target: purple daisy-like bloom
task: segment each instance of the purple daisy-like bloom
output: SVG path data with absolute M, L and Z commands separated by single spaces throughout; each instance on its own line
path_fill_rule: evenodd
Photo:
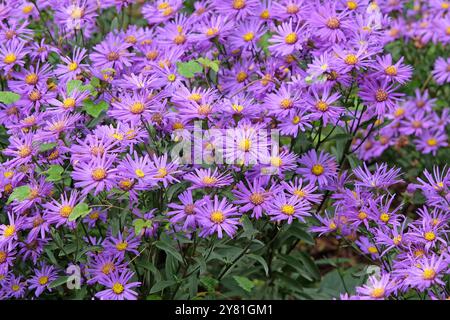
M 140 243 L 140 239 L 135 236 L 134 232 L 127 235 L 124 233 L 118 233 L 117 237 L 112 236 L 112 235 L 106 238 L 103 245 L 106 251 L 113 255 L 121 260 L 125 257 L 125 253 L 128 252 L 132 253 L 136 255 L 140 255 L 137 249 Z
M 83 202 L 78 197 L 78 192 L 73 189 L 68 197 L 67 194 L 62 194 L 60 201 L 54 200 L 43 205 L 45 210 L 44 213 L 44 219 L 50 223 L 55 224 L 56 229 L 62 225 L 65 225 L 72 229 L 76 226 L 75 221 L 69 221 L 70 215 L 73 211 L 78 202 Z
M 339 93 L 331 93 L 331 89 L 329 86 L 325 86 L 323 90 L 319 90 L 315 87 L 312 87 L 306 101 L 309 106 L 311 120 L 316 120 L 321 119 L 323 122 L 324 127 L 329 123 L 336 123 L 339 119 L 344 110 L 343 108 L 332 105 L 341 98 Z
M 8 298 L 12 298 L 21 299 L 25 297 L 27 287 L 26 286 L 26 281 L 24 281 L 22 276 L 17 276 L 17 278 L 14 274 L 10 274 L 6 280 L 4 285 L 4 289 L 6 293 L 6 297 Z
M 4 44 L 0 45 L 0 66 L 7 74 L 15 65 L 24 66 L 24 57 L 28 54 L 28 49 L 24 48 L 25 44 L 24 41 L 14 40 Z
M 260 21 L 256 19 L 252 19 L 248 21 L 244 20 L 238 27 L 236 31 L 230 35 L 229 40 L 232 48 L 241 49 L 243 50 L 255 48 L 260 38 L 263 34 Z
M 319 234 L 319 236 L 326 234 L 332 233 L 338 230 L 339 225 L 339 221 L 327 211 L 325 211 L 325 215 L 323 216 L 316 214 L 314 215 L 317 220 L 322 224 L 318 226 L 313 226 L 308 229 L 312 232 L 320 233 Z
M 187 190 L 179 195 L 178 198 L 181 204 L 173 203 L 169 203 L 168 206 L 171 210 L 166 214 L 171 217 L 170 222 L 174 224 L 183 223 L 183 230 L 195 230 L 198 224 L 198 220 L 199 206 L 202 201 L 193 201 L 192 190 Z
M 120 71 L 126 67 L 131 67 L 131 59 L 135 54 L 128 51 L 130 44 L 123 41 L 118 37 L 110 33 L 101 43 L 97 45 L 93 48 L 94 52 L 90 54 L 90 58 L 95 68 L 106 69 L 110 68 L 115 69 Z
M 364 187 L 369 188 L 381 189 L 385 189 L 395 184 L 403 181 L 399 179 L 400 173 L 400 168 L 388 168 L 386 163 L 379 164 L 375 164 L 375 171 L 372 173 L 367 166 L 365 162 L 363 167 L 354 168 L 353 173 L 359 181 L 355 181 L 355 185 Z
M 366 79 L 361 86 L 359 94 L 361 98 L 370 108 L 368 109 L 373 108 L 376 114 L 381 117 L 386 113 L 392 112 L 395 108 L 404 94 L 396 92 L 394 91 L 398 88 L 393 85 L 394 84 L 389 84 L 388 80 L 379 81 L 371 79 L 371 80 Z
M 222 12 L 224 15 L 228 15 L 234 17 L 239 21 L 244 19 L 249 16 L 254 14 L 254 9 L 255 11 L 259 4 L 259 0 L 213 0 L 214 7 L 218 12 Z
M 336 9 L 337 2 L 332 2 L 330 3 L 325 3 L 317 8 L 312 13 L 311 17 L 308 21 L 311 26 L 314 27 L 315 31 L 314 35 L 317 35 L 321 40 L 325 41 L 329 41 L 335 43 L 341 42 L 346 40 L 346 34 L 351 28 L 349 21 L 346 18 L 350 12 L 346 11 L 342 11 L 338 13 Z
M 450 58 L 446 59 L 442 58 L 444 57 L 440 57 L 436 60 L 432 74 L 437 84 L 442 85 L 446 83 L 450 82 Z
M 272 192 L 266 190 L 264 186 L 265 184 L 263 179 L 259 178 L 256 178 L 251 181 L 247 179 L 245 185 L 241 180 L 233 191 L 233 193 L 237 199 L 232 202 L 235 204 L 240 205 L 239 210 L 241 213 L 251 212 L 251 217 L 257 219 L 261 218 L 266 208 L 269 203 L 272 196 Z
M 314 184 L 310 182 L 305 184 L 302 179 L 297 177 L 292 181 L 286 182 L 282 181 L 281 185 L 288 194 L 295 196 L 302 200 L 305 200 L 311 203 L 319 203 L 321 199 L 321 195 L 314 192 L 318 189 Z
M 121 270 L 116 270 L 112 272 L 107 276 L 103 277 L 99 279 L 99 283 L 106 287 L 106 289 L 95 294 L 95 296 L 101 300 L 137 300 L 138 295 L 135 291 L 131 290 L 132 288 L 139 287 L 141 283 L 139 282 L 129 282 L 134 275 L 134 273 L 126 268 Z
M 117 258 L 112 255 L 101 253 L 102 254 L 95 255 L 90 258 L 87 269 L 87 273 L 89 277 L 87 283 L 90 284 L 98 283 L 101 279 L 109 276 L 114 271 L 123 269 L 126 265 L 120 262 Z
M 436 156 L 437 151 L 442 147 L 448 147 L 448 136 L 443 132 L 439 130 L 426 130 L 419 138 L 415 140 L 417 150 L 425 154 L 430 153 Z
M 388 55 L 376 58 L 377 63 L 374 67 L 381 71 L 376 72 L 375 75 L 386 78 L 388 80 L 397 82 L 403 84 L 410 80 L 412 76 L 412 72 L 413 68 L 407 65 L 402 64 L 405 58 L 401 57 L 398 62 L 394 63 L 392 57 L 389 53 Z
M 287 85 L 282 85 L 277 91 L 273 93 L 269 93 L 265 98 L 265 106 L 269 114 L 271 115 L 284 117 L 289 115 L 292 110 L 296 110 L 300 105 L 302 101 L 301 92 L 297 91 L 294 87 Z
M 41 264 L 40 268 L 34 269 L 35 273 L 31 278 L 27 280 L 28 285 L 28 289 L 35 290 L 35 296 L 38 297 L 46 290 L 50 292 L 53 290 L 48 287 L 50 283 L 57 279 L 58 275 L 57 271 L 54 266 L 48 266 L 44 264 Z
M 62 64 L 58 64 L 55 70 L 55 74 L 61 81 L 66 82 L 70 80 L 76 79 L 76 77 L 84 71 L 89 65 L 81 62 L 87 57 L 87 50 L 83 48 L 79 48 L 75 47 L 73 51 L 72 58 L 62 56 L 61 59 L 63 63 Z
M 448 269 L 448 262 L 444 255 L 438 256 L 435 254 L 433 254 L 429 257 L 423 256 L 416 264 L 411 266 L 407 271 L 408 276 L 405 280 L 406 284 L 418 289 L 423 290 L 435 284 L 442 286 L 445 286 L 444 282 L 442 281 L 443 271 Z
M 310 216 L 309 210 L 311 209 L 311 205 L 306 200 L 300 199 L 295 196 L 287 196 L 284 192 L 278 193 L 280 194 L 275 194 L 271 201 L 268 204 L 267 211 L 273 221 L 278 221 L 276 222 L 287 220 L 288 225 L 292 223 L 294 218 L 296 218 L 303 222 L 305 221 L 303 217 Z
M 188 189 L 207 188 L 220 188 L 229 185 L 233 180 L 230 174 L 226 173 L 220 173 L 216 167 L 213 172 L 210 167 L 207 169 L 195 169 L 195 173 L 190 173 L 185 175 L 184 179 L 193 183 L 193 185 Z
M 315 150 L 311 150 L 303 156 L 298 162 L 305 167 L 297 169 L 296 173 L 303 175 L 304 178 L 312 183 L 318 182 L 319 186 L 322 187 L 328 184 L 328 183 L 332 178 L 337 176 L 337 165 L 335 159 L 330 155 L 321 151 L 319 155 Z
M 272 36 L 269 40 L 270 45 L 269 50 L 277 56 L 285 56 L 290 54 L 294 52 L 294 50 L 302 50 L 305 38 L 304 33 L 304 25 L 297 23 L 294 27 L 292 19 L 288 22 L 283 22 L 280 26 L 276 27 L 276 34 Z
M 357 293 L 360 299 L 379 300 L 383 300 L 391 295 L 393 291 L 394 287 L 394 282 L 390 278 L 390 274 L 384 274 L 380 277 L 372 276 L 369 277 L 367 284 L 361 287 L 356 288 Z
M 82 188 L 82 194 L 87 195 L 92 190 L 94 190 L 94 196 L 104 190 L 110 190 L 113 186 L 116 175 L 117 169 L 111 168 L 115 158 L 114 156 L 105 156 L 93 158 L 90 162 L 76 165 L 72 173 L 72 177 L 75 182 L 75 188 Z
M 239 215 L 236 208 L 230 204 L 228 202 L 226 198 L 219 199 L 216 194 L 213 201 L 209 197 L 205 197 L 199 209 L 198 221 L 202 229 L 199 235 L 203 237 L 211 236 L 213 234 L 217 232 L 218 238 L 223 238 L 223 231 L 230 237 L 232 238 L 236 232 L 238 224 L 240 224 L 239 219 Z

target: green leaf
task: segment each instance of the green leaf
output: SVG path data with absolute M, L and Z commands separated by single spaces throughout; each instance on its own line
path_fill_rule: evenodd
M 84 203 L 80 203 L 74 207 L 70 215 L 69 216 L 69 221 L 73 221 L 80 217 L 82 217 L 82 218 L 88 215 L 91 211 L 91 210 L 87 204 L 83 202 Z
M 219 60 L 215 60 L 213 61 L 207 58 L 204 58 L 202 57 L 197 59 L 198 62 L 204 66 L 202 67 L 207 67 L 211 69 L 216 72 L 220 71 L 219 70 L 220 62 Z
M 146 298 L 146 300 L 162 300 L 162 297 L 158 295 L 154 294 L 150 294 L 152 295 L 148 295 Z
M 196 75 L 194 74 L 197 73 L 202 72 L 203 68 L 198 62 L 194 61 L 190 61 L 186 62 L 183 63 L 178 61 L 177 65 L 177 70 L 180 75 L 187 78 L 192 78 Z
M 117 17 L 116 17 L 112 20 L 111 25 L 110 31 L 118 30 L 119 28 L 119 21 Z
M 70 80 L 67 84 L 67 94 L 69 95 L 74 91 L 72 90 L 76 89 L 80 90 L 79 89 L 82 85 L 82 81 L 78 80 Z
M 7 104 L 11 104 L 19 100 L 20 99 L 20 95 L 10 91 L 0 91 L 0 102 Z
M 83 110 L 85 110 L 87 114 L 88 114 L 93 117 L 96 118 L 100 115 L 102 111 L 105 111 L 109 109 L 109 104 L 105 101 L 101 101 L 97 104 L 90 100 L 87 100 L 83 102 Z
M 58 165 L 51 165 L 49 169 L 45 172 L 47 176 L 46 181 L 55 182 L 53 181 L 58 181 L 62 179 L 62 176 L 61 176 L 64 171 L 64 169 L 62 166 Z
M 251 292 L 254 286 L 254 284 L 251 280 L 246 277 L 238 276 L 233 276 L 234 279 L 241 288 L 248 292 Z
M 156 241 L 155 244 L 156 247 L 162 250 L 171 255 L 176 259 L 181 262 L 183 262 L 183 259 L 180 253 L 173 247 L 169 244 L 170 243 L 160 241 Z
M 218 280 L 211 277 L 201 277 L 200 279 L 200 283 L 201 283 L 203 287 L 205 287 L 208 292 L 215 292 L 215 288 L 218 286 L 219 282 Z
M 254 254 L 247 254 L 246 257 L 250 259 L 252 259 L 259 262 L 262 266 L 264 269 L 266 276 L 268 276 L 269 272 L 268 264 L 267 263 L 262 256 L 261 256 Z
M 31 190 L 30 186 L 26 185 L 24 186 L 22 186 L 14 188 L 13 191 L 9 197 L 7 203 L 8 204 L 15 200 L 22 201 L 26 199 L 30 196 Z
M 99 87 L 100 85 L 100 79 L 96 77 L 92 77 L 94 78 L 91 78 L 90 84 L 95 88 L 95 87 Z
M 166 288 L 176 284 L 176 282 L 172 280 L 168 280 L 166 281 L 162 281 L 156 282 L 154 286 L 151 288 L 150 293 L 151 294 L 161 291 Z
M 57 287 L 66 283 L 69 278 L 69 276 L 62 276 L 60 277 L 49 284 L 48 287 L 50 289 Z
M 133 221 L 133 223 L 135 230 L 135 234 L 138 235 L 139 235 L 144 228 L 149 228 L 152 226 L 152 222 L 151 220 L 137 219 Z
M 258 42 L 258 46 L 262 49 L 267 56 L 271 54 L 270 53 L 268 49 L 269 45 L 269 40 L 271 37 L 271 33 L 267 32 L 260 38 Z
M 39 147 L 39 151 L 41 152 L 45 152 L 50 150 L 57 146 L 57 143 L 44 143 L 46 144 L 41 144 Z

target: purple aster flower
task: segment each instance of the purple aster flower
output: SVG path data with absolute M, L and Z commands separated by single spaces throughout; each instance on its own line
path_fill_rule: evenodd
M 112 236 L 112 235 L 106 238 L 103 244 L 104 247 L 107 252 L 121 260 L 125 257 L 125 253 L 128 252 L 132 253 L 136 255 L 140 255 L 137 249 L 140 244 L 140 238 L 136 237 L 133 231 L 127 235 L 124 233 L 118 233 L 117 237 Z
M 403 84 L 407 82 L 411 79 L 412 75 L 412 67 L 404 64 L 403 65 L 404 57 L 401 57 L 398 62 L 394 64 L 392 60 L 392 56 L 389 54 L 385 56 L 379 56 L 376 58 L 377 64 L 373 67 L 381 71 L 376 72 L 375 75 L 386 78 L 388 80 L 396 82 Z
M 292 223 L 294 218 L 296 218 L 305 223 L 304 216 L 310 216 L 309 210 L 311 209 L 311 205 L 305 199 L 300 199 L 296 196 L 287 196 L 284 192 L 278 193 L 280 194 L 275 194 L 271 201 L 268 203 L 267 212 L 271 216 L 271 220 L 279 222 L 280 221 L 287 220 L 288 225 Z
M 445 284 L 442 280 L 443 272 L 448 269 L 448 261 L 444 257 L 444 255 L 438 256 L 433 254 L 429 257 L 423 256 L 416 264 L 411 266 L 407 271 L 408 275 L 404 282 L 412 287 L 420 290 L 424 290 L 429 287 L 436 284 L 441 286 L 445 286 Z
M 90 162 L 76 165 L 72 173 L 72 177 L 75 182 L 75 188 L 83 188 L 82 193 L 83 195 L 87 195 L 91 190 L 94 190 L 94 196 L 104 190 L 110 190 L 113 186 L 117 169 L 111 168 L 115 158 L 114 156 L 104 156 L 93 158 Z
M 83 48 L 79 48 L 75 47 L 73 50 L 72 58 L 62 56 L 61 59 L 63 63 L 58 64 L 54 72 L 57 77 L 64 83 L 70 80 L 76 79 L 78 75 L 80 75 L 88 66 L 88 64 L 81 63 L 83 62 L 81 61 L 87 57 L 87 50 Z
M 35 290 L 35 296 L 38 297 L 46 290 L 50 292 L 53 290 L 47 286 L 52 282 L 57 279 L 58 275 L 57 271 L 54 266 L 48 266 L 42 263 L 39 268 L 34 269 L 34 274 L 31 278 L 27 280 L 28 285 L 28 289 Z
M 0 46 L 0 66 L 7 74 L 15 65 L 24 66 L 24 57 L 27 55 L 28 51 L 25 47 L 24 49 L 25 43 L 22 41 L 14 40 L 1 45 Z
M 444 57 L 440 57 L 436 60 L 432 74 L 437 84 L 442 85 L 446 83 L 450 82 L 450 58 L 446 59 L 442 58 Z
M 129 282 L 134 275 L 134 273 L 127 269 L 120 270 L 122 271 L 117 270 L 113 271 L 109 275 L 104 277 L 99 280 L 99 283 L 108 288 L 99 292 L 95 296 L 101 300 L 137 300 L 138 294 L 131 289 L 135 287 L 139 287 L 141 283 L 139 282 Z
M 334 1 L 330 3 L 325 3 L 319 6 L 313 11 L 309 21 L 310 26 L 314 28 L 315 32 L 313 33 L 322 40 L 325 41 L 329 41 L 335 43 L 341 42 L 346 40 L 346 34 L 351 28 L 350 21 L 346 18 L 350 12 L 346 11 L 342 11 L 338 13 L 336 9 L 337 3 Z
M 22 276 L 17 276 L 17 278 L 14 274 L 10 274 L 7 278 L 4 285 L 5 287 L 4 289 L 6 293 L 6 297 L 9 298 L 23 299 L 25 297 L 26 291 L 26 281 L 24 281 Z
M 297 177 L 292 181 L 286 182 L 282 181 L 281 185 L 288 194 L 295 196 L 302 200 L 304 199 L 312 204 L 315 203 L 319 203 L 321 199 L 321 195 L 314 192 L 318 189 L 314 184 L 310 182 L 305 184 L 302 179 Z
M 226 173 L 219 173 L 216 167 L 213 172 L 210 167 L 207 169 L 195 169 L 195 173 L 190 173 L 185 175 L 184 179 L 193 183 L 193 185 L 188 189 L 207 188 L 220 188 L 229 185 L 233 180 L 230 174 Z
M 72 229 L 76 226 L 75 221 L 70 222 L 69 219 L 70 215 L 77 204 L 83 200 L 78 198 L 78 192 L 73 189 L 68 197 L 66 193 L 61 195 L 60 201 L 54 200 L 43 205 L 45 210 L 44 213 L 44 219 L 50 223 L 55 225 L 56 229 L 62 225 L 65 225 Z
M 403 94 L 394 91 L 398 88 L 391 84 L 385 79 L 384 81 L 370 80 L 365 80 L 361 86 L 359 94 L 361 98 L 370 108 L 374 108 L 377 115 L 381 117 L 386 113 L 390 113 L 393 111 L 403 95 Z
M 308 229 L 312 232 L 320 233 L 319 234 L 319 236 L 326 234 L 332 233 L 338 230 L 339 221 L 336 220 L 334 216 L 333 216 L 327 211 L 325 211 L 325 215 L 323 216 L 316 214 L 313 216 L 322 224 L 318 226 L 313 226 Z
M 296 173 L 303 175 L 304 178 L 312 183 L 318 182 L 320 187 L 322 187 L 328 184 L 329 180 L 337 175 L 337 165 L 334 158 L 330 155 L 321 151 L 319 155 L 315 150 L 311 150 L 303 156 L 298 162 L 305 167 L 297 169 Z
M 380 277 L 370 276 L 367 283 L 361 287 L 357 287 L 356 290 L 360 299 L 379 300 L 383 300 L 391 295 L 393 291 L 394 287 L 394 282 L 390 278 L 390 274 L 384 274 Z
M 363 167 L 354 168 L 353 173 L 359 181 L 355 181 L 355 185 L 369 188 L 382 189 L 386 189 L 392 185 L 403 181 L 399 179 L 400 173 L 400 168 L 393 168 L 389 169 L 386 163 L 379 164 L 375 164 L 375 170 L 372 174 L 365 162 Z
M 168 206 L 171 210 L 166 214 L 170 217 L 170 221 L 172 224 L 183 223 L 183 230 L 195 230 L 198 224 L 198 220 L 199 206 L 202 201 L 193 201 L 192 190 L 187 190 L 179 195 L 178 198 L 181 204 L 173 203 L 169 203 Z
M 240 205 L 239 210 L 242 213 L 251 212 L 251 217 L 257 219 L 261 218 L 263 213 L 264 212 L 272 197 L 272 192 L 265 189 L 265 184 L 263 179 L 259 178 L 256 178 L 250 181 L 246 178 L 246 185 L 241 181 L 237 184 L 233 192 L 236 198 L 233 202 L 235 204 Z
M 287 22 L 283 22 L 280 26 L 276 27 L 276 34 L 269 39 L 270 44 L 269 49 L 274 55 L 279 56 L 284 56 L 289 55 L 295 51 L 303 49 L 304 39 L 306 38 L 305 34 L 304 25 L 296 23 L 294 27 L 292 19 Z
M 123 41 L 118 37 L 110 33 L 101 43 L 97 45 L 93 48 L 94 52 L 90 54 L 90 58 L 95 68 L 106 69 L 110 68 L 115 69 L 120 71 L 126 67 L 131 67 L 131 59 L 135 54 L 130 52 L 127 50 L 130 46 L 130 44 Z
M 448 147 L 448 136 L 443 132 L 439 130 L 426 130 L 419 138 L 415 140 L 417 150 L 425 154 L 431 153 L 435 156 L 440 147 Z
M 340 93 L 331 93 L 331 87 L 327 86 L 324 87 L 323 90 L 319 90 L 314 86 L 313 88 L 312 86 L 306 101 L 309 106 L 311 120 L 315 120 L 322 119 L 324 127 L 329 123 L 335 124 L 339 120 L 340 116 L 344 111 L 344 109 L 333 105 L 340 97 Z
M 235 207 L 228 203 L 226 198 L 219 199 L 216 194 L 213 201 L 209 197 L 205 197 L 199 209 L 198 221 L 202 229 L 199 235 L 203 237 L 211 236 L 213 234 L 217 232 L 218 238 L 223 238 L 223 231 L 230 237 L 232 238 L 236 232 L 239 224 L 239 215 Z

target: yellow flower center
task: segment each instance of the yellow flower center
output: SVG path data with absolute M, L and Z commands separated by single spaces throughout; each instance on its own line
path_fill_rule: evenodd
M 371 292 L 370 296 L 377 299 L 382 298 L 383 298 L 385 294 L 385 292 L 384 288 L 374 288 Z
M 323 174 L 324 172 L 324 167 L 320 164 L 316 164 L 312 167 L 311 171 L 314 175 L 319 176 Z
M 17 58 L 15 54 L 11 53 L 6 55 L 5 55 L 4 59 L 4 63 L 8 64 L 12 64 L 16 62 Z
M 260 15 L 260 18 L 263 19 L 268 19 L 270 18 L 270 14 L 268 10 L 266 9 L 262 11 Z
M 145 176 L 145 175 L 144 171 L 140 169 L 136 169 L 135 172 L 136 175 L 140 178 L 146 177 Z
M 282 213 L 290 216 L 294 214 L 295 212 L 295 207 L 292 205 L 286 204 L 281 207 L 281 211 Z
M 19 291 L 20 287 L 19 285 L 15 284 L 13 285 L 11 286 L 13 287 L 11 287 L 13 291 Z
M 347 1 L 347 8 L 351 10 L 354 10 L 358 8 L 358 4 L 354 1 Z
M 400 235 L 396 236 L 393 238 L 393 241 L 395 245 L 399 245 L 400 244 L 402 240 L 402 236 Z
M 435 276 L 436 278 L 436 273 L 434 269 L 429 268 L 425 268 L 423 271 L 423 272 L 422 276 L 424 280 L 434 280 Z
M 63 102 L 63 108 L 66 109 L 73 108 L 75 106 L 76 102 L 76 100 L 74 98 L 70 97 L 68 98 L 66 98 Z
M 21 146 L 18 151 L 18 155 L 22 158 L 28 157 L 32 152 L 32 149 L 28 146 Z
M 390 218 L 389 214 L 385 213 L 382 213 L 380 216 L 380 220 L 385 223 L 389 221 L 390 219 Z
M 388 98 L 388 93 L 385 91 L 381 89 L 378 89 L 376 92 L 376 93 L 375 97 L 377 102 L 383 102 L 387 100 Z
M 298 198 L 302 198 L 306 196 L 306 192 L 304 190 L 300 189 L 296 189 L 295 191 L 294 189 L 294 196 L 295 194 Z
M 249 42 L 253 40 L 255 35 L 254 34 L 253 32 L 249 32 L 243 35 L 243 37 L 244 41 Z
M 264 202 L 264 198 L 262 194 L 257 192 L 252 194 L 251 193 L 250 199 L 249 197 L 251 203 L 255 205 L 259 205 L 263 203 Z
M 208 28 L 206 32 L 206 35 L 209 37 L 215 36 L 219 31 L 219 29 L 215 27 L 211 27 L 213 28 Z
M 69 63 L 67 67 L 69 71 L 74 71 L 78 68 L 78 64 L 76 62 L 73 62 Z
M 176 75 L 172 73 L 173 74 L 169 74 L 167 77 L 167 80 L 170 82 L 174 82 L 176 79 Z
M 137 38 L 133 35 L 128 35 L 125 39 L 125 41 L 126 43 L 135 44 L 137 43 Z
M 22 12 L 25 14 L 29 14 L 33 9 L 33 5 L 29 4 L 31 5 L 26 5 L 22 8 Z
M 3 174 L 5 178 L 10 179 L 12 176 L 13 178 L 14 172 L 12 171 L 5 171 Z
M 286 35 L 285 39 L 285 43 L 288 44 L 294 44 L 298 41 L 298 37 L 296 33 L 288 33 L 290 34 Z
M 286 7 L 286 12 L 289 14 L 297 14 L 300 10 L 301 9 L 297 6 L 299 5 L 293 4 L 288 4 Z
M 121 294 L 124 290 L 124 286 L 121 284 L 117 282 L 115 283 L 114 284 L 112 289 L 115 294 Z
M 242 71 L 238 72 L 238 73 L 236 77 L 236 80 L 240 83 L 244 81 L 248 78 L 248 74 L 246 72 Z
M 167 176 L 168 174 L 168 172 L 166 168 L 162 167 L 160 168 L 158 168 L 158 173 L 153 177 L 161 179 Z
M 244 107 L 243 105 L 236 104 L 232 104 L 232 109 L 237 113 L 241 113 L 243 111 Z
M 109 273 L 115 270 L 115 267 L 113 263 L 112 262 L 108 262 L 103 265 L 101 270 L 103 274 L 107 275 L 111 274 Z
M 107 59 L 109 61 L 117 61 L 120 57 L 119 53 L 115 52 L 110 52 L 109 54 L 108 52 Z
M 7 255 L 8 254 L 4 251 L 0 251 L 0 264 L 2 264 L 6 261 Z
M 40 285 L 44 285 L 48 283 L 48 279 L 49 280 L 47 276 L 42 276 L 40 277 L 39 277 L 38 281 Z
M 426 239 L 427 241 L 431 241 L 430 242 L 435 240 L 436 238 L 436 236 L 434 232 L 430 231 L 428 233 L 427 231 L 424 235 L 424 239 Z
M 139 102 L 134 102 L 130 107 L 130 109 L 131 113 L 136 114 L 140 114 L 144 111 L 145 107 L 143 103 Z
M 385 73 L 390 76 L 396 76 L 398 72 L 397 73 L 397 68 L 394 66 L 392 65 L 390 66 L 385 69 Z
M 223 212 L 219 211 L 215 211 L 211 213 L 210 220 L 215 223 L 221 223 L 225 220 L 225 216 L 224 216 Z
M 120 251 L 123 251 L 127 249 L 128 245 L 129 244 L 125 241 L 121 242 L 118 242 L 116 245 L 116 249 Z
M 283 99 L 280 101 L 280 105 L 282 109 L 288 109 L 292 108 L 294 104 L 292 100 L 285 98 L 287 99 Z
M 93 170 L 91 176 L 92 174 L 92 178 L 96 181 L 99 181 L 105 179 L 107 175 L 107 171 L 102 168 L 97 168 Z
M 90 219 L 93 220 L 97 220 L 99 217 L 99 211 L 96 211 L 92 212 L 89 216 Z
M 361 210 L 358 214 L 358 219 L 363 220 L 365 220 L 367 217 L 368 216 L 366 212 L 362 211 Z
M 214 177 L 209 177 L 207 176 L 203 178 L 202 181 L 203 183 L 207 185 L 211 185 L 217 182 L 217 179 Z
M 350 54 L 345 57 L 344 62 L 348 65 L 356 65 L 358 62 L 358 58 L 357 56 L 353 54 Z
M 335 230 L 337 227 L 336 223 L 332 221 L 331 223 L 330 221 L 329 228 L 331 230 Z
M 334 17 L 330 18 L 329 18 L 326 24 L 328 28 L 334 30 L 339 28 L 340 26 L 340 22 L 338 18 Z
M 30 85 L 34 85 L 38 82 L 38 78 L 39 79 L 37 74 L 35 73 L 32 73 L 28 74 L 25 78 L 25 82 Z
M 198 93 L 193 93 L 187 97 L 189 98 L 187 99 L 197 102 L 201 101 L 202 97 L 203 96 Z
M 211 106 L 208 104 L 203 104 L 198 107 L 198 114 L 201 115 L 206 115 L 210 114 L 211 110 Z
M 134 183 L 133 180 L 129 179 L 124 179 L 119 182 L 119 187 L 123 190 L 127 191 L 130 190 Z
M 369 253 L 374 254 L 376 254 L 378 252 L 377 248 L 373 246 L 369 246 L 368 249 Z
M 450 7 L 450 3 L 445 1 L 446 2 L 442 2 L 441 7 L 443 9 L 449 9 Z
M 12 237 L 15 233 L 15 229 L 16 230 L 14 225 L 8 225 L 4 230 L 3 236 L 6 238 Z
M 174 40 L 173 40 L 175 44 L 180 45 L 185 43 L 186 42 L 186 38 L 183 34 L 179 34 L 175 36 Z
M 246 4 L 245 0 L 233 0 L 232 7 L 237 10 L 243 9 L 244 8 Z
M 70 217 L 68 216 L 72 213 L 73 209 L 71 206 L 67 205 L 60 207 L 60 213 L 59 211 L 60 216 L 65 218 Z
M 323 101 L 318 101 L 316 104 L 316 109 L 323 112 L 327 111 L 329 107 L 327 103 Z
M 71 13 L 71 17 L 74 19 L 79 19 L 83 17 L 84 13 L 84 12 L 83 8 L 77 7 L 73 9 Z
M 301 118 L 297 115 L 293 117 L 292 122 L 295 126 L 296 125 L 301 121 Z
M 37 90 L 33 90 L 29 95 L 29 99 L 34 102 L 35 101 L 37 101 L 41 99 L 41 93 Z
M 251 146 L 251 141 L 248 139 L 243 139 L 241 142 L 240 140 L 239 147 L 242 151 L 247 152 L 250 150 Z
M 433 138 L 431 138 L 427 140 L 427 142 L 428 146 L 433 147 L 437 145 L 438 143 L 437 139 Z
M 280 167 L 282 164 L 283 163 L 281 158 L 279 157 L 272 157 L 271 160 L 271 166 L 276 167 Z
M 405 109 L 403 108 L 399 108 L 395 110 L 394 115 L 394 116 L 398 118 L 399 117 L 403 116 L 405 113 Z

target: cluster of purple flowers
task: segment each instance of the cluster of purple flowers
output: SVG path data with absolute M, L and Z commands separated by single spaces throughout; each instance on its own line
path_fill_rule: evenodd
M 3 201 L 0 229 L 0 298 L 24 298 L 30 293 L 39 296 L 53 293 L 50 284 L 65 273 L 66 265 L 55 265 L 46 248 L 59 249 L 64 240 L 73 240 L 70 255 L 82 245 L 95 248 L 76 258 L 82 274 L 81 283 L 93 288 L 96 299 L 137 299 L 142 282 L 133 263 L 147 248 L 149 242 L 163 235 L 208 238 L 235 237 L 246 214 L 253 221 L 264 219 L 273 224 L 290 224 L 294 221 L 322 223 L 311 228 L 312 232 L 337 235 L 382 267 L 382 277 L 372 279 L 349 298 L 384 298 L 413 289 L 434 293 L 438 299 L 448 296 L 442 277 L 449 272 L 448 229 L 450 206 L 450 171 L 438 168 L 408 187 L 405 198 L 418 190 L 427 198 L 426 206 L 417 210 L 417 220 L 407 217 L 393 186 L 403 183 L 400 171 L 381 164 L 371 170 L 364 164 L 345 171 L 347 155 L 354 154 L 362 161 L 378 158 L 388 147 L 402 145 L 405 136 L 413 136 L 418 152 L 434 154 L 448 145 L 446 129 L 450 121 L 448 109 L 436 110 L 436 98 L 426 90 L 417 89 L 415 97 L 406 97 L 401 89 L 413 78 L 413 70 L 404 57 L 397 60 L 384 47 L 401 37 L 418 42 L 449 45 L 450 11 L 447 1 L 433 0 L 418 4 L 402 18 L 401 12 L 408 1 L 201 0 L 193 2 L 193 10 L 183 10 L 182 0 L 133 1 L 59 0 L 35 1 L 7 0 L 0 7 L 0 70 L 2 90 L 19 94 L 17 101 L 0 103 L 0 122 L 8 137 L 0 163 L 0 195 Z M 194 121 L 203 121 L 204 128 L 239 129 L 235 144 L 245 161 L 234 165 L 194 165 L 169 157 L 171 145 L 188 138 L 182 133 L 193 128 Z M 269 145 L 258 145 L 251 133 L 274 128 L 290 141 L 273 154 Z M 449 58 L 438 58 L 431 80 L 440 86 L 450 82 Z M 347 149 L 329 148 L 334 133 L 348 138 Z M 122 26 L 111 30 L 101 19 L 107 12 L 116 15 Z M 220 149 L 212 137 L 203 148 L 207 157 Z M 268 156 L 266 163 L 249 164 L 251 154 Z M 52 19 L 37 33 L 33 26 L 45 16 Z M 90 209 L 79 219 L 73 217 L 85 204 Z M 301 137 L 311 141 L 305 148 L 296 148 Z M 14 266 L 23 262 L 33 266 L 24 272 Z M 136 14 L 140 23 L 126 25 Z M 410 22 L 422 11 L 421 20 Z M 190 74 L 182 69 L 195 65 Z

